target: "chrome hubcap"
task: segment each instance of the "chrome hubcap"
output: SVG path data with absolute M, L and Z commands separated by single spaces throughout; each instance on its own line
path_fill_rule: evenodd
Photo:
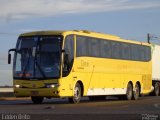
M 139 89 L 137 85 L 136 84 L 135 91 L 135 95 L 138 96 L 139 94 Z
M 75 87 L 74 94 L 75 99 L 79 99 L 80 93 L 79 88 L 77 87 Z
M 127 98 L 129 101 L 132 97 L 133 92 L 132 94 L 132 88 L 130 84 L 129 84 L 127 88 Z

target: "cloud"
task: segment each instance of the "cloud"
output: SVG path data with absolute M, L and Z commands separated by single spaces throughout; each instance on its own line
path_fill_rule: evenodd
M 103 12 L 112 11 L 123 10 L 136 9 L 153 8 L 160 7 L 160 1 L 158 0 L 151 1 L 151 0 L 111 0 L 0 0 L 0 20 L 6 21 L 10 22 L 8 21 L 19 19 L 23 19 L 37 17 L 44 17 L 60 15 L 67 14 L 75 14 L 84 13 Z

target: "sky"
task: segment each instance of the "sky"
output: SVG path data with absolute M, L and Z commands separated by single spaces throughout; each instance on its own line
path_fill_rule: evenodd
M 0 0 L 0 42 L 1 40 L 0 49 L 0 86 L 8 85 L 12 85 L 13 81 L 12 76 L 12 65 L 7 65 L 7 53 L 10 48 L 14 48 L 19 34 L 26 32 L 41 30 L 84 30 L 88 30 L 110 34 L 116 35 L 126 39 L 130 39 L 143 42 L 147 41 L 147 33 L 150 33 L 154 37 L 158 37 L 156 41 L 159 43 L 160 31 L 160 0 Z

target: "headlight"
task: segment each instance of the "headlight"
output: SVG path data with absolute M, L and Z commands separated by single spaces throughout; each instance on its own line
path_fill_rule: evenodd
M 14 85 L 15 88 L 20 88 L 20 85 Z
M 60 85 L 58 84 L 47 84 L 46 86 L 47 88 L 51 88 L 58 87 Z

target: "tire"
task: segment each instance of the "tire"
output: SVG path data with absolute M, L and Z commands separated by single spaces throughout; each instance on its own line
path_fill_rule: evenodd
M 31 99 L 34 104 L 41 104 L 42 103 L 44 98 L 42 97 L 35 97 L 31 96 Z
M 127 100 L 131 100 L 133 95 L 133 88 L 131 83 L 128 83 L 127 87 L 126 96 L 125 96 Z
M 76 104 L 80 102 L 82 94 L 82 89 L 79 83 L 76 83 L 74 90 L 74 96 L 70 98 L 68 98 L 70 103 L 75 103 Z
M 154 86 L 154 94 L 155 96 L 159 96 L 160 94 L 160 85 L 157 81 Z
M 140 87 L 136 82 L 135 88 L 133 94 L 133 100 L 138 100 L 140 95 Z

